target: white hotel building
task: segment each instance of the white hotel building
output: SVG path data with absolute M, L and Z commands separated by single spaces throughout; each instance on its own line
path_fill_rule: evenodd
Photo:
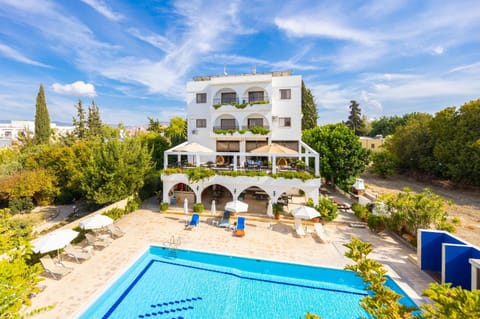
M 187 175 L 182 173 L 162 174 L 163 188 L 163 201 L 172 203 L 172 197 L 188 198 L 190 203 L 208 203 L 206 195 L 222 190 L 222 195 L 228 199 L 243 199 L 248 192 L 262 193 L 265 199 L 275 202 L 283 195 L 298 194 L 301 189 L 307 198 L 311 198 L 317 203 L 320 184 L 319 167 L 319 154 L 301 141 L 301 75 L 292 75 L 290 71 L 261 73 L 196 77 L 187 84 L 187 113 L 188 141 L 165 152 L 164 161 L 164 168 L 175 166 L 208 167 L 216 171 L 217 175 L 195 182 L 189 181 Z M 312 174 L 311 178 L 303 181 L 298 178 L 289 179 L 281 177 L 282 173 L 295 170 L 295 164 L 299 160 L 306 164 L 306 169 Z M 220 175 L 224 170 L 244 172 L 253 170 L 266 173 L 259 176 L 230 176 Z

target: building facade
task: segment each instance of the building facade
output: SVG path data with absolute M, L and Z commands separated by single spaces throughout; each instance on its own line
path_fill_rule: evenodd
M 186 174 L 163 174 L 163 202 L 170 202 L 173 195 L 172 191 L 178 183 L 188 186 L 189 193 L 183 195 L 200 204 L 206 190 L 219 187 L 224 188 L 234 200 L 242 197 L 248 189 L 260 189 L 272 202 L 276 202 L 281 194 L 296 192 L 300 190 L 317 202 L 320 184 L 319 171 L 319 155 L 301 140 L 301 76 L 292 74 L 288 71 L 277 72 L 197 77 L 187 83 L 187 113 L 188 141 L 165 152 L 164 161 L 164 168 L 173 166 L 206 167 L 219 173 L 207 179 L 195 182 L 189 182 Z M 312 178 L 304 181 L 298 178 L 288 179 L 280 177 L 283 172 L 296 171 L 300 169 L 310 171 Z M 226 170 L 243 172 L 254 171 L 263 172 L 262 177 L 253 177 L 253 173 L 227 177 L 219 172 Z

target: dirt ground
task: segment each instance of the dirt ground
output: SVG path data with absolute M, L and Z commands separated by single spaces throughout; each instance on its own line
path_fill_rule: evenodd
M 456 231 L 455 235 L 474 245 L 480 247 L 480 190 L 466 190 L 456 189 L 446 183 L 435 182 L 429 183 L 416 181 L 412 178 L 408 178 L 403 176 L 393 176 L 386 179 L 382 179 L 368 172 L 361 175 L 361 178 L 363 178 L 367 188 L 371 192 L 376 193 L 380 195 L 388 193 L 401 191 L 406 187 L 410 187 L 412 191 L 419 192 L 426 188 L 430 188 L 433 192 L 454 203 L 447 211 L 451 217 L 458 216 L 461 222 L 459 225 L 456 225 Z

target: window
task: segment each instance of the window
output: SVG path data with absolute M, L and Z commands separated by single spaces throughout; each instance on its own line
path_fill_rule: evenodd
M 217 152 L 239 152 L 240 148 L 239 145 L 239 141 L 217 141 L 216 145 L 217 147 Z
M 206 119 L 196 119 L 196 128 L 206 128 L 207 124 Z
M 264 100 L 264 92 L 262 91 L 251 91 L 253 92 L 248 92 L 248 100 L 251 104 L 251 102 L 262 101 Z
M 207 94 L 205 93 L 197 93 L 196 96 L 196 103 L 198 104 L 203 103 L 207 103 Z
M 291 99 L 291 89 L 280 89 L 280 99 L 284 100 L 288 100 Z
M 235 92 L 228 92 L 226 93 L 221 93 L 221 103 L 224 104 L 228 104 L 237 103 L 237 99 L 236 94 Z
M 279 127 L 291 127 L 291 118 L 289 117 L 280 117 L 279 120 Z
M 235 119 L 221 119 L 221 128 L 222 130 L 237 129 L 235 123 L 236 125 L 236 123 Z
M 263 119 L 261 118 L 252 118 L 248 119 L 248 128 L 251 128 L 257 126 L 263 127 Z
M 372 149 L 375 149 L 375 144 L 372 143 L 371 146 Z

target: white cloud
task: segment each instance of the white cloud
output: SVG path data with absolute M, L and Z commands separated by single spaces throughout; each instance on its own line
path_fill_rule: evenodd
M 60 94 L 79 96 L 85 96 L 92 97 L 96 96 L 95 88 L 93 84 L 89 83 L 86 83 L 82 81 L 77 81 L 70 84 L 67 84 L 63 85 L 59 83 L 54 83 L 52 86 L 53 91 Z
M 101 14 L 110 20 L 115 21 L 119 21 L 123 19 L 124 18 L 121 14 L 113 12 L 111 9 L 106 6 L 102 0 L 80 0 L 83 2 L 88 5 Z
M 443 54 L 445 49 L 443 47 L 439 46 L 435 47 L 432 50 L 434 55 L 441 55 Z
M 313 17 L 303 16 L 291 16 L 287 18 L 281 18 L 277 17 L 274 21 L 278 28 L 284 30 L 290 35 L 299 37 L 310 36 L 323 37 L 358 42 L 367 45 L 371 45 L 375 43 L 375 38 L 373 34 L 345 26 L 344 26 L 338 21 L 330 21 L 324 17 L 312 16 Z
M 9 58 L 19 62 L 36 66 L 50 68 L 50 66 L 30 59 L 26 57 L 19 52 L 12 48 L 6 45 L 2 44 L 0 44 L 0 54 L 1 54 Z
M 167 38 L 161 35 L 156 34 L 151 32 L 148 32 L 148 34 L 143 34 L 140 30 L 133 28 L 129 28 L 128 32 L 137 38 L 153 46 L 162 50 L 163 51 L 168 53 L 174 49 L 174 44 Z

